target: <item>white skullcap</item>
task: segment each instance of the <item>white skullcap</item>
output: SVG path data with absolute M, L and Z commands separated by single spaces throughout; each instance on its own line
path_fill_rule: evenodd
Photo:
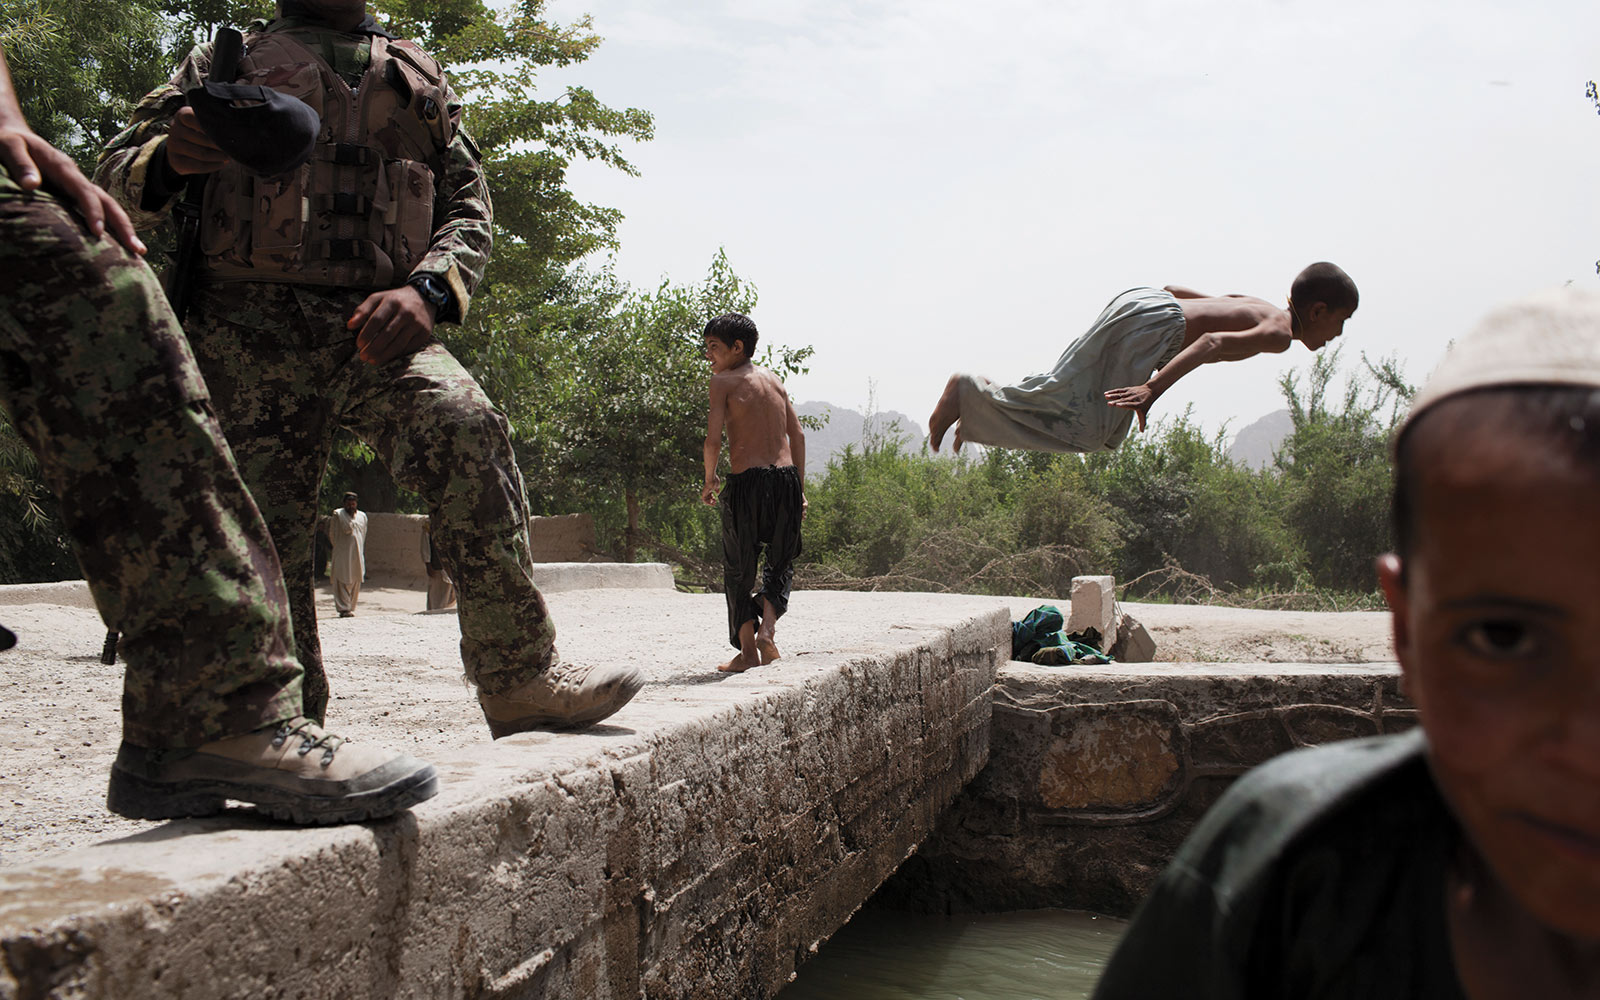
M 1399 433 L 1403 433 L 1426 410 L 1445 399 L 1471 390 L 1518 385 L 1543 385 L 1600 386 L 1600 293 L 1564 288 L 1540 292 L 1491 311 L 1474 330 L 1453 344 L 1414 400 Z

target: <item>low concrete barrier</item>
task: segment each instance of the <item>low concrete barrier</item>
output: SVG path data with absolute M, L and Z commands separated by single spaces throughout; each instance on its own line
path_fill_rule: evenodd
M 720 598 L 656 591 L 620 591 L 601 608 L 587 598 L 553 602 L 569 657 L 635 656 L 652 681 L 635 701 L 607 723 L 579 734 L 526 734 L 489 744 L 449 669 L 433 662 L 455 644 L 455 622 L 428 615 L 358 616 L 323 630 L 338 712 L 358 733 L 395 734 L 422 708 L 410 700 L 437 695 L 460 722 L 418 747 L 442 772 L 441 795 L 394 821 L 329 829 L 291 830 L 242 813 L 145 827 L 122 839 L 0 870 L 0 998 L 420 997 L 567 998 L 771 997 L 925 837 L 938 815 L 987 758 L 994 672 L 1009 650 L 1008 611 L 990 600 L 932 595 L 797 593 L 783 625 L 786 658 L 742 675 L 719 675 L 710 665 L 728 657 Z M 39 625 L 32 631 L 42 669 L 95 670 L 66 656 L 74 645 Z M 89 701 L 51 722 L 66 745 L 75 716 L 114 709 Z M 103 788 L 103 765 L 79 791 L 91 808 Z M 80 627 L 93 614 L 83 610 L 49 619 Z
M 368 533 L 364 550 L 368 577 L 390 580 L 426 579 L 421 555 L 421 535 L 428 518 L 423 514 L 369 513 Z M 531 555 L 534 563 L 577 563 L 597 560 L 594 523 L 590 514 L 580 513 L 554 516 L 536 516 L 529 519 Z

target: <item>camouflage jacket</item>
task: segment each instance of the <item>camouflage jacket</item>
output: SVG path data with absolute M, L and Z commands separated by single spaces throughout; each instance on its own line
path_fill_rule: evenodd
M 455 300 L 441 311 L 440 320 L 462 321 L 492 249 L 492 203 L 478 148 L 464 129 L 458 128 L 444 155 L 444 169 L 435 180 L 434 227 L 427 253 L 410 273 L 437 275 L 450 289 Z M 140 228 L 153 227 L 166 219 L 168 210 L 182 190 L 167 190 L 157 160 L 174 116 L 185 105 L 185 93 L 202 82 L 210 70 L 211 44 L 197 46 L 182 62 L 170 81 L 150 93 L 138 104 L 127 127 L 109 143 L 100 156 L 94 179 L 120 202 Z M 252 24 L 246 34 L 266 30 L 281 31 L 320 56 L 346 81 L 360 77 L 370 58 L 371 41 L 367 33 L 344 33 L 300 19 L 287 18 Z M 448 87 L 445 94 L 450 116 L 458 123 L 462 107 Z

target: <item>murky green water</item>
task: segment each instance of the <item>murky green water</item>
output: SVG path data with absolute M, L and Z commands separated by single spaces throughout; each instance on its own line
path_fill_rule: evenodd
M 872 910 L 860 913 L 799 970 L 798 978 L 780 994 L 781 1000 L 1068 1000 L 1086 999 L 1124 928 L 1125 921 L 1064 910 L 1035 910 L 983 915 L 929 916 Z

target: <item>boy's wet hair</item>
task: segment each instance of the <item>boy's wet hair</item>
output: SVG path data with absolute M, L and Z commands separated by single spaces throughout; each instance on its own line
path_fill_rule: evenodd
M 1297 306 L 1304 308 L 1320 301 L 1335 310 L 1354 310 L 1359 304 L 1359 292 L 1354 282 L 1343 269 L 1329 262 L 1317 262 L 1306 267 L 1295 278 L 1291 286 L 1290 297 Z
M 1418 493 L 1423 467 L 1441 458 L 1483 455 L 1485 442 L 1493 439 L 1498 447 L 1538 454 L 1600 484 L 1600 387 L 1543 384 L 1499 386 L 1456 394 L 1435 404 L 1407 425 L 1395 445 L 1395 478 L 1391 512 L 1395 547 L 1403 562 L 1416 543 L 1419 528 Z
M 728 313 L 710 320 L 704 330 L 703 337 L 714 337 L 730 348 L 738 341 L 742 341 L 745 358 L 752 358 L 760 335 L 756 326 L 748 316 L 736 313 Z

